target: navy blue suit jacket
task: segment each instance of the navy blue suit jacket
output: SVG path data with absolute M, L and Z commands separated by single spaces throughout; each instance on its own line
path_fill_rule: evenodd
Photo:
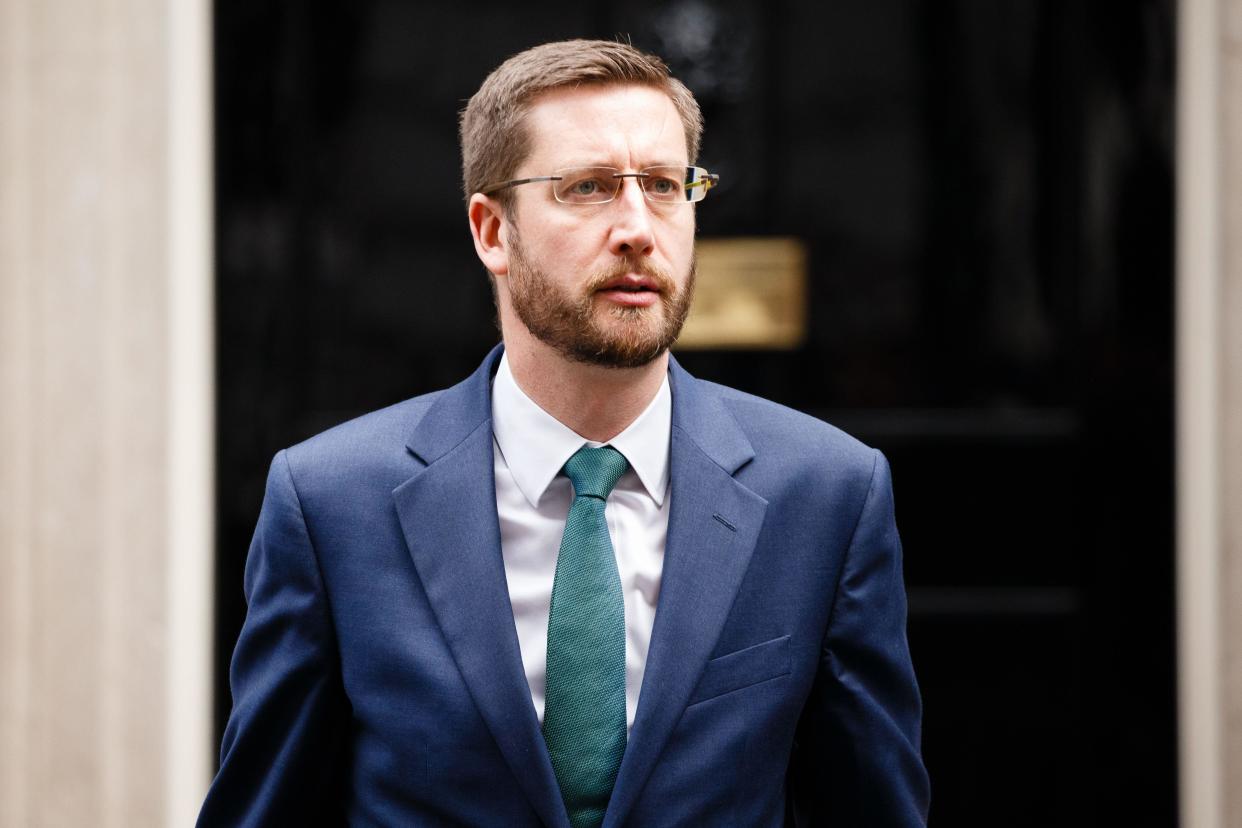
M 494 491 L 490 383 L 499 349 L 465 382 L 344 424 L 276 455 L 246 568 L 248 612 L 232 662 L 233 711 L 223 741 L 221 766 L 200 815 L 200 824 L 234 826 L 299 824 L 568 826 L 522 666 L 502 560 Z M 604 825 L 758 825 L 909 826 L 925 824 L 929 785 L 919 752 L 920 702 L 907 647 L 905 598 L 887 463 L 880 454 L 820 421 L 734 390 L 697 380 L 672 361 L 671 503 L 662 583 L 639 705 Z

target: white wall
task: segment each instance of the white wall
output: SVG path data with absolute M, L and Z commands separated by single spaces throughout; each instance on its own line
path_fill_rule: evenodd
M 1177 443 L 1179 716 L 1182 825 L 1186 828 L 1222 828 L 1242 823 L 1242 617 L 1242 0 L 1183 0 L 1179 5 L 1177 255 L 1178 438 Z
M 190 823 L 210 770 L 211 383 L 208 152 L 208 5 L 202 0 L 0 0 L 0 824 L 137 826 Z

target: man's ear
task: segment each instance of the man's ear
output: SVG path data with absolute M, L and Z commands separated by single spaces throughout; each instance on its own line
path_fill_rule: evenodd
M 468 204 L 468 218 L 476 252 L 485 267 L 493 274 L 499 276 L 507 275 L 509 264 L 507 244 L 503 231 L 505 221 L 502 207 L 497 200 L 476 192 L 471 197 Z

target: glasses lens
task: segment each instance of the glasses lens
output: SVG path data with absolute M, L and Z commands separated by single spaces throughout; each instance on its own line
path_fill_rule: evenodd
M 647 168 L 641 171 L 639 179 L 646 196 L 649 200 L 660 202 L 674 203 L 686 201 L 685 179 L 688 173 L 688 168 L 676 166 L 660 166 Z
M 613 199 L 622 181 L 615 177 L 619 171 L 611 168 L 597 167 L 559 169 L 555 174 L 558 178 L 552 182 L 556 199 L 561 202 L 571 204 L 595 204 L 607 202 Z
M 704 198 L 709 187 L 709 173 L 702 167 L 660 166 L 646 169 L 641 180 L 648 199 L 655 201 L 673 203 L 697 202 Z

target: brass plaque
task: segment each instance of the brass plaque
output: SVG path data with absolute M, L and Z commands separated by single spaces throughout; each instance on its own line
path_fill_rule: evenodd
M 697 243 L 698 271 L 694 304 L 677 344 L 678 349 L 792 349 L 804 342 L 806 331 L 806 249 L 801 239 L 785 237 L 701 238 Z

